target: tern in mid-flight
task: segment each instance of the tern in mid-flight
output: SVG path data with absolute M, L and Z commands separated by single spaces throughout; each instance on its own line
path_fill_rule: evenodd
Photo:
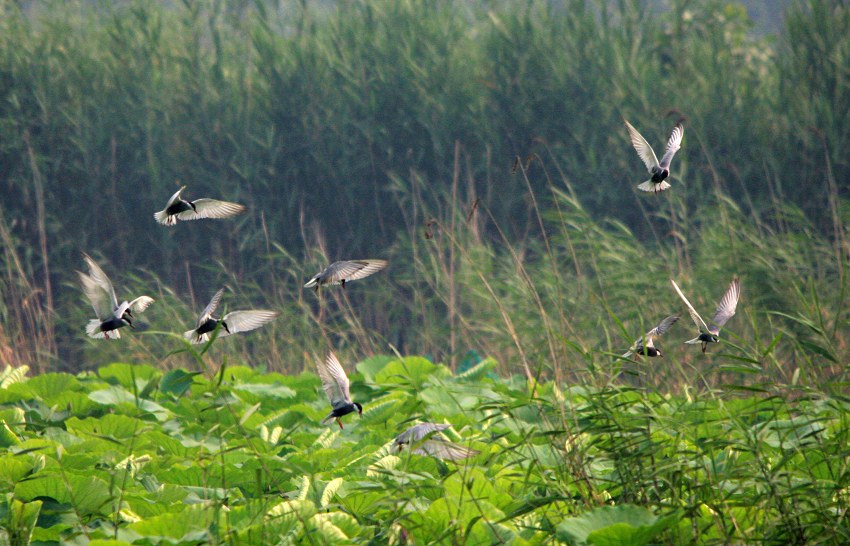
M 674 288 L 685 304 L 691 317 L 699 331 L 699 335 L 695 338 L 684 342 L 690 344 L 702 343 L 702 352 L 706 352 L 707 343 L 718 343 L 720 330 L 730 318 L 734 316 L 741 292 L 741 285 L 738 278 L 734 277 L 723 297 L 718 304 L 710 324 L 706 323 L 696 311 L 675 282 L 671 279 Z
M 642 136 L 628 121 L 624 120 L 627 129 L 632 143 L 639 156 L 643 161 L 649 171 L 651 178 L 637 186 L 641 191 L 658 193 L 667 189 L 671 186 L 666 180 L 670 174 L 670 164 L 675 154 L 680 148 L 684 130 L 681 122 L 676 123 L 668 140 L 666 151 L 660 162 L 658 160 L 652 148 Z

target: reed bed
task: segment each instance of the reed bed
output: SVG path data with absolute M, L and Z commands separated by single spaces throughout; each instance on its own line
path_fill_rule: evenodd
M 676 278 L 706 314 L 734 272 L 744 278 L 745 300 L 716 359 L 679 348 L 680 330 L 663 340 L 677 363 L 650 377 L 659 385 L 736 382 L 842 380 L 846 358 L 847 170 L 845 103 L 847 4 L 813 0 L 792 5 L 780 35 L 755 38 L 744 9 L 721 2 L 675 2 L 661 13 L 639 2 L 431 3 L 409 0 L 402 2 L 357 2 L 328 6 L 223 2 L 172 5 L 80 2 L 35 5 L 27 10 L 3 3 L 0 25 L 0 158 L 7 253 L 3 286 L 5 353 L 41 369 L 84 369 L 104 360 L 155 359 L 167 367 L 188 363 L 173 354 L 175 339 L 156 332 L 188 329 L 209 295 L 227 284 L 227 305 L 276 308 L 284 313 L 273 327 L 227 342 L 234 358 L 274 370 L 297 371 L 330 344 L 364 355 L 392 350 L 426 353 L 457 368 L 472 353 L 496 356 L 502 372 L 604 381 L 619 374 L 617 355 L 658 318 L 679 309 L 668 279 Z M 101 258 L 122 295 L 149 292 L 159 300 L 146 317 L 149 329 L 121 345 L 84 343 L 81 327 L 90 312 L 74 281 L 81 250 Z M 672 191 L 648 200 L 632 191 L 643 169 L 624 136 L 623 116 L 659 144 L 677 118 L 687 118 Z M 252 212 L 233 221 L 196 223 L 161 229 L 149 218 L 182 183 L 190 197 L 213 196 L 246 203 Z M 383 256 L 393 263 L 386 275 L 342 293 L 327 291 L 319 298 L 299 288 L 306 278 L 332 259 Z

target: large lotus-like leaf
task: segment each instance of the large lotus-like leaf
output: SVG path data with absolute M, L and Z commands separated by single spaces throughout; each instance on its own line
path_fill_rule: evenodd
M 178 512 L 169 512 L 128 525 L 128 529 L 150 539 L 163 541 L 171 543 L 197 542 L 207 542 L 208 536 L 208 526 L 211 522 L 209 510 L 201 505 L 196 506 L 189 506 Z
M 80 383 L 74 376 L 64 373 L 48 373 L 41 375 L 35 376 L 24 382 L 16 383 L 8 387 L 9 392 L 17 392 L 34 398 L 43 401 L 48 405 L 52 405 L 57 396 L 67 391 L 80 389 Z
M 356 520 L 351 516 L 342 512 L 332 512 L 330 513 L 316 513 L 309 521 L 307 533 L 316 533 L 320 537 L 323 544 L 351 544 L 351 536 L 356 536 L 359 530 L 359 526 Z
M 254 395 L 254 397 L 244 397 L 247 402 L 252 402 L 266 398 L 275 398 L 284 399 L 296 397 L 296 392 L 292 389 L 286 386 L 277 384 L 245 383 L 234 386 L 233 388 L 238 391 Z
M 150 428 L 149 424 L 141 420 L 123 415 L 115 414 L 107 414 L 100 418 L 87 418 L 82 420 L 75 417 L 70 418 L 66 420 L 66 429 L 70 432 L 79 436 L 85 439 L 87 435 L 94 435 L 100 437 L 106 437 L 119 440 L 131 438 Z
M 17 456 L 5 455 L 0 458 L 0 489 L 5 490 L 11 489 L 14 485 L 28 474 L 33 471 L 33 459 L 29 456 Z
M 20 444 L 21 440 L 13 430 L 8 425 L 5 420 L 0 419 L 0 448 L 7 448 L 11 446 Z
M 75 511 L 82 516 L 92 515 L 102 513 L 110 507 L 112 499 L 109 485 L 103 480 L 94 476 L 83 476 L 67 473 L 63 476 L 59 475 L 46 475 L 23 481 L 17 483 L 14 490 L 15 496 L 20 499 L 29 500 L 46 497 L 74 507 Z
M 98 371 L 98 376 L 113 385 L 119 385 L 131 391 L 135 388 L 139 391 L 143 390 L 151 381 L 163 375 L 161 371 L 149 365 L 141 364 L 115 363 L 102 367 Z
M 170 412 L 162 406 L 150 400 L 138 397 L 120 387 L 109 387 L 111 388 L 95 391 L 90 393 L 89 398 L 101 404 L 109 406 L 120 406 L 124 404 L 128 404 L 138 409 L 152 414 L 159 420 L 164 420 L 170 417 Z
M 0 389 L 5 389 L 10 385 L 24 381 L 29 370 L 28 366 L 13 367 L 8 364 L 1 373 L 0 371 Z
M 179 369 L 175 369 L 164 374 L 160 380 L 159 387 L 161 392 L 172 395 L 176 397 L 180 397 L 191 387 L 195 377 L 201 374 L 198 372 L 189 372 Z
M 380 385 L 385 386 L 393 386 L 397 385 L 410 387 L 418 389 L 422 387 L 432 375 L 448 375 L 449 373 L 447 369 L 439 367 L 423 357 L 406 357 L 401 359 L 397 359 L 389 363 L 375 375 L 375 382 Z
M 363 375 L 364 379 L 367 383 L 375 383 L 377 374 L 389 363 L 397 360 L 397 357 L 386 355 L 374 355 L 356 364 L 357 371 Z
M 662 532 L 675 525 L 681 516 L 676 513 L 659 518 L 646 508 L 633 505 L 620 505 L 618 506 L 606 506 L 594 509 L 580 516 L 564 520 L 557 526 L 557 535 L 559 539 L 575 544 L 590 544 L 602 546 L 613 546 L 623 544 L 639 546 L 651 542 Z
M 492 358 L 486 358 L 480 362 L 466 369 L 462 372 L 457 374 L 456 379 L 459 381 L 470 383 L 475 383 L 481 380 L 496 368 L 497 364 L 496 360 Z
M 327 507 L 336 495 L 343 483 L 343 478 L 335 478 L 326 484 L 322 493 L 319 505 L 322 508 Z

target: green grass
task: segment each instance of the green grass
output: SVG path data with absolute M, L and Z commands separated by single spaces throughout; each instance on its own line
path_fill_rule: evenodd
M 302 543 L 326 544 L 413 541 L 424 543 L 581 544 L 583 540 L 657 541 L 680 544 L 747 542 L 839 544 L 848 541 L 846 448 L 850 433 L 846 400 L 811 390 L 776 386 L 769 392 L 739 396 L 717 391 L 697 396 L 664 396 L 614 385 L 561 387 L 549 382 L 530 387 L 523 379 L 493 377 L 494 360 L 480 361 L 460 375 L 422 358 L 377 356 L 347 367 L 353 376 L 352 396 L 364 405 L 363 417 L 345 416 L 345 430 L 317 424 L 330 408 L 315 374 L 283 375 L 223 364 L 215 373 L 163 372 L 149 365 L 112 364 L 77 376 L 53 373 L 30 378 L 7 368 L 0 389 L 0 489 L 8 494 L 0 504 L 0 527 L 10 544 L 84 542 L 93 544 Z M 416 421 L 451 422 L 450 439 L 482 452 L 458 464 L 392 450 L 391 439 Z M 211 366 L 209 355 L 194 355 Z
M 751 37 L 745 11 L 733 2 L 676 0 L 660 13 L 638 1 L 566 0 L 561 7 L 547 2 L 344 2 L 335 6 L 214 3 L 196 4 L 45 2 L 25 11 L 10 2 L 0 4 L 0 176 L 3 192 L 2 347 L 5 360 L 40 370 L 83 369 L 91 356 L 69 320 L 82 303 L 73 284 L 81 250 L 101 257 L 116 279 L 131 273 L 181 302 L 179 324 L 222 284 L 230 284 L 250 304 L 287 308 L 288 340 L 308 332 L 302 310 L 315 308 L 294 286 L 331 258 L 390 257 L 400 289 L 352 303 L 357 311 L 324 332 L 385 350 L 385 340 L 417 352 L 434 352 L 437 339 L 449 339 L 450 363 L 465 353 L 456 310 L 486 317 L 492 310 L 451 290 L 444 294 L 424 289 L 419 272 L 405 270 L 423 255 L 412 241 L 437 217 L 462 246 L 461 221 L 479 199 L 469 256 L 490 255 L 507 270 L 516 259 L 503 246 L 510 244 L 537 283 L 555 281 L 536 274 L 559 267 L 577 274 L 540 293 L 561 306 L 575 284 L 578 304 L 594 285 L 593 241 L 565 234 L 553 193 L 565 190 L 584 220 L 578 230 L 627 229 L 634 235 L 606 252 L 633 256 L 615 275 L 631 287 L 644 268 L 637 254 L 675 262 L 669 274 L 699 274 L 700 282 L 716 287 L 720 276 L 702 277 L 717 247 L 716 232 L 732 234 L 753 217 L 757 236 L 739 251 L 758 251 L 775 268 L 801 271 L 823 301 L 838 301 L 829 286 L 843 287 L 847 250 L 847 91 L 847 6 L 823 0 L 796 3 L 778 36 Z M 621 118 L 628 117 L 654 143 L 661 143 L 678 116 L 686 116 L 685 144 L 676 159 L 673 201 L 637 199 L 633 190 L 642 169 L 624 134 Z M 182 183 L 189 197 L 216 196 L 246 203 L 252 212 L 234 221 L 162 229 L 149 218 Z M 808 249 L 779 265 L 771 254 L 804 229 L 833 252 L 825 263 L 813 263 Z M 550 325 L 537 330 L 552 346 L 557 333 L 571 339 L 602 326 L 602 319 L 581 320 L 549 310 Z M 770 297 L 789 306 L 768 309 L 794 315 L 799 299 L 796 283 L 774 294 L 747 291 L 753 302 Z M 527 182 L 510 171 L 515 158 L 543 158 L 530 164 Z M 538 248 L 540 216 L 555 233 L 548 248 Z M 628 321 L 628 308 L 605 295 L 612 313 Z M 409 300 L 416 300 L 415 316 L 435 315 L 426 327 L 410 319 Z M 445 315 L 453 324 L 446 333 L 435 319 Z M 577 340 L 585 350 L 598 345 L 599 339 Z M 463 253 L 444 244 L 440 250 L 457 258 Z M 433 288 L 451 287 L 449 282 L 426 279 Z M 385 338 L 370 341 L 359 326 Z M 755 267 L 746 286 L 762 274 Z M 531 263 L 546 255 L 549 264 Z

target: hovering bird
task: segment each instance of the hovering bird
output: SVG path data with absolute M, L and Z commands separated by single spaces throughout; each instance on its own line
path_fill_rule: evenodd
M 164 210 L 155 213 L 154 217 L 158 223 L 168 226 L 175 226 L 178 220 L 193 220 L 209 218 L 214 219 L 221 219 L 244 213 L 247 209 L 244 205 L 207 198 L 202 198 L 191 201 L 181 198 L 181 193 L 187 186 L 183 186 L 170 198 Z
M 86 327 L 86 331 L 89 336 L 96 339 L 121 339 L 118 329 L 128 325 L 132 327 L 133 312 L 142 313 L 154 300 L 147 296 L 141 296 L 129 302 L 124 301 L 119 305 L 111 282 L 107 276 L 91 257 L 83 253 L 83 257 L 89 269 L 88 274 L 77 271 L 85 294 L 92 304 L 97 318 L 90 320 Z
M 641 191 L 658 193 L 669 188 L 670 184 L 664 180 L 670 175 L 670 164 L 675 154 L 680 148 L 684 130 L 681 121 L 674 127 L 667 143 L 667 147 L 664 155 L 659 163 L 654 151 L 648 143 L 641 135 L 628 121 L 624 120 L 627 129 L 632 143 L 639 156 L 643 161 L 651 175 L 650 179 L 636 186 Z
M 696 338 L 683 342 L 689 344 L 702 343 L 703 354 L 709 342 L 718 343 L 720 330 L 735 313 L 740 296 L 741 288 L 739 279 L 735 276 L 717 307 L 710 326 L 699 315 L 672 278 L 671 281 L 674 288 L 685 304 L 691 317 L 700 332 Z
M 367 260 L 356 260 L 338 261 L 331 264 L 321 272 L 313 276 L 304 286 L 306 288 L 315 287 L 318 292 L 320 285 L 332 285 L 341 284 L 344 289 L 346 282 L 364 278 L 385 268 L 388 264 L 387 260 L 369 259 Z
M 633 343 L 632 347 L 621 357 L 628 358 L 634 354 L 638 356 L 659 357 L 663 356 L 661 349 L 654 346 L 654 340 L 668 331 L 680 317 L 679 313 L 665 318 L 655 327 Z
M 478 454 L 480 452 L 455 443 L 446 439 L 440 432 L 450 427 L 452 425 L 446 424 L 423 423 L 412 426 L 397 436 L 394 441 L 393 447 L 401 451 L 405 445 L 411 445 L 411 452 L 416 454 L 433 456 L 443 460 L 458 461 Z
M 335 419 L 340 429 L 344 429 L 340 417 L 356 411 L 362 416 L 362 405 L 351 401 L 349 389 L 350 384 L 347 376 L 335 354 L 330 351 L 325 362 L 317 361 L 318 372 L 322 381 L 323 387 L 332 405 L 332 412 L 322 420 L 321 424 L 326 425 Z
M 223 287 L 216 292 L 207 306 L 202 312 L 197 321 L 195 329 L 186 332 L 182 335 L 194 344 L 204 343 L 209 340 L 216 327 L 221 323 L 221 329 L 217 337 L 224 337 L 232 334 L 254 330 L 274 320 L 280 313 L 276 311 L 260 310 L 234 311 L 228 313 L 219 319 L 212 316 L 219 304 L 224 291 Z

